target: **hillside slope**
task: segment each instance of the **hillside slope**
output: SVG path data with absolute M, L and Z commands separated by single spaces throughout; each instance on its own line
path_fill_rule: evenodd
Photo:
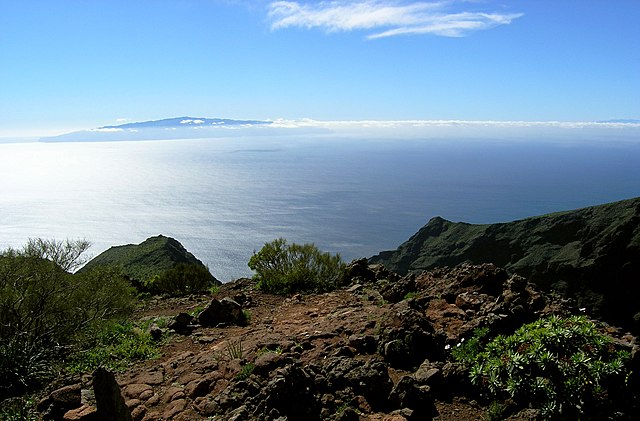
M 141 282 L 154 276 L 159 275 L 181 263 L 206 267 L 203 263 L 183 247 L 180 242 L 170 237 L 159 235 L 148 239 L 137 245 L 131 244 L 111 247 L 88 262 L 80 271 L 84 271 L 99 266 L 118 266 L 122 268 L 124 274 L 130 278 Z
M 529 278 L 545 289 L 553 289 L 566 296 L 576 298 L 580 306 L 589 307 L 602 315 L 627 325 L 633 324 L 632 319 L 640 310 L 640 201 L 640 197 L 608 204 L 524 219 L 508 223 L 480 225 L 450 222 L 439 217 L 434 218 L 395 251 L 385 251 L 369 259 L 373 263 L 383 263 L 386 267 L 399 273 L 417 272 L 443 266 L 453 266 L 466 261 L 475 264 L 493 263 L 510 271 Z

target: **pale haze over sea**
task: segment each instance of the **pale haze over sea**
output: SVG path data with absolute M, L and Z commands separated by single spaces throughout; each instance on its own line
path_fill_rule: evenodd
M 434 216 L 475 223 L 505 222 L 530 216 L 640 196 L 640 144 L 637 127 L 621 132 L 611 127 L 595 133 L 580 130 L 556 129 L 556 136 L 543 130 L 544 140 L 533 135 L 515 139 L 518 128 L 493 136 L 487 133 L 470 138 L 408 136 L 392 128 L 378 135 L 298 132 L 265 136 L 252 133 L 218 138 L 150 141 L 45 143 L 35 142 L 0 143 L 0 248 L 19 247 L 30 237 L 88 239 L 94 244 L 91 251 L 94 256 L 113 245 L 136 243 L 159 233 L 175 238 L 207 265 L 215 276 L 224 281 L 251 274 L 245 262 L 264 243 L 280 236 L 296 242 L 313 242 L 323 250 L 341 253 L 345 260 L 370 256 L 383 250 L 395 248 Z

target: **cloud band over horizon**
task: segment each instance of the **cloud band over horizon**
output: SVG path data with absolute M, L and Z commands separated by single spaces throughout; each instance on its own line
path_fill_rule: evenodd
M 293 1 L 278 1 L 270 3 L 268 15 L 271 20 L 271 28 L 275 30 L 296 27 L 308 29 L 317 28 L 323 29 L 327 32 L 351 31 L 360 30 L 369 32 L 366 39 L 376 39 L 402 35 L 422 35 L 427 34 L 448 37 L 464 37 L 476 31 L 490 29 L 500 25 L 507 25 L 524 14 L 520 13 L 503 13 L 479 11 L 456 10 L 452 7 L 460 1 L 423 2 L 402 2 L 390 0 L 358 0 L 356 1 L 324 1 L 312 4 Z

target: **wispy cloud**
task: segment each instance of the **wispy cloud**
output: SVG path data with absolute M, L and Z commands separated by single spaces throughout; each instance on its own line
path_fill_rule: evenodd
M 522 16 L 522 13 L 504 13 L 481 11 L 460 10 L 459 4 L 466 3 L 459 1 L 423 2 L 412 2 L 392 0 L 356 0 L 352 1 L 324 1 L 317 3 L 305 3 L 294 1 L 277 1 L 269 4 L 269 14 L 272 29 L 281 29 L 290 27 L 313 28 L 320 28 L 329 32 L 362 30 L 368 32 L 367 39 L 374 39 L 402 35 L 412 35 L 427 34 L 450 37 L 464 37 L 475 31 L 489 29 L 501 25 L 505 25 Z

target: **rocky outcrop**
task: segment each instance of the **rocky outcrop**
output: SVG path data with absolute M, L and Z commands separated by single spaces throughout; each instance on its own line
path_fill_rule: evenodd
M 94 398 L 87 395 L 91 380 L 70 388 L 74 408 L 66 412 L 64 420 L 96 420 L 105 396 L 109 397 L 111 412 L 123 410 L 135 421 L 170 420 L 235 420 L 284 421 L 288 420 L 371 421 L 442 420 L 481 419 L 487 404 L 470 383 L 468 368 L 454 359 L 452 351 L 471 337 L 477 328 L 488 327 L 492 335 L 509 334 L 522 324 L 550 314 L 566 315 L 581 312 L 571 302 L 540 292 L 536 285 L 491 264 L 475 265 L 464 264 L 401 277 L 378 265 L 370 265 L 361 259 L 349 265 L 353 277 L 345 279 L 344 289 L 323 294 L 297 295 L 286 297 L 265 294 L 255 289 L 255 282 L 246 279 L 223 285 L 209 305 L 212 314 L 193 316 L 193 307 L 201 308 L 203 301 L 176 300 L 166 303 L 162 310 L 175 310 L 173 323 L 183 324 L 183 330 L 166 344 L 159 359 L 138 365 L 117 376 L 118 383 L 98 391 L 94 374 Z M 640 366 L 640 354 L 634 338 L 611 327 L 606 327 L 617 348 L 631 351 L 633 368 Z M 243 311 L 252 313 L 249 323 L 234 323 L 232 318 Z M 65 388 L 52 395 L 43 408 L 53 408 L 54 395 L 64 395 Z M 631 414 L 627 404 L 619 406 L 621 413 Z M 634 373 L 629 381 L 638 381 Z
M 634 319 L 640 320 L 640 213 L 640 197 L 610 204 L 536 217 L 508 223 L 485 225 L 455 223 L 436 217 L 396 250 L 383 252 L 371 258 L 370 263 L 381 263 L 400 274 L 417 273 L 443 266 L 455 266 L 464 262 L 476 264 L 492 263 L 537 284 L 542 290 L 553 290 L 567 297 L 576 298 L 578 306 L 587 308 L 594 314 L 599 315 L 614 323 L 639 328 Z

